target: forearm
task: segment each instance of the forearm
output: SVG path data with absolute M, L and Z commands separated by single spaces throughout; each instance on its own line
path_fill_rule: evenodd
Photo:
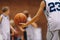
M 31 24 L 36 21 L 37 21 L 36 18 L 37 20 L 37 15 L 34 17 L 33 17 L 31 21 L 27 22 L 27 25 Z
M 38 20 L 40 19 L 38 19 L 40 15 L 41 16 L 43 9 L 38 8 L 40 9 L 39 10 L 35 16 L 34 16 L 30 22 L 27 22 L 27 26 L 28 25 Z
M 12 31 L 16 32 L 16 30 L 11 26 L 9 27 L 13 30 Z
M 36 21 L 39 20 L 39 17 L 41 20 L 42 16 L 44 11 L 45 3 L 43 0 L 40 5 L 40 7 L 37 13 L 32 19 L 32 20 L 26 23 L 27 24 L 23 26 L 23 28 L 30 24 L 31 24 Z M 41 21 L 40 19 L 40 24 L 41 22 Z
M 38 26 L 34 21 L 31 25 L 35 28 L 39 27 Z
M 21 37 L 21 40 L 24 40 L 24 33 Z
M 36 21 L 38 21 L 36 20 L 40 17 L 41 18 L 43 14 L 45 5 L 44 1 L 42 1 L 40 5 L 40 7 L 37 13 L 32 19 L 31 21 L 26 24 L 28 25 Z

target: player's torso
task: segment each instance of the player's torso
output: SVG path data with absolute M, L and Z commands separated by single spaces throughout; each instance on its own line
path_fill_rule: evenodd
M 2 20 L 1 24 L 2 28 L 2 31 L 6 32 L 10 32 L 10 28 L 9 17 L 7 16 L 2 15 Z
M 46 11 L 48 12 L 47 15 L 48 13 L 47 19 L 48 17 L 48 23 L 50 27 L 51 31 L 52 30 L 60 29 L 60 0 L 45 0 L 46 2 Z
M 48 19 L 55 20 L 55 21 L 59 21 L 60 23 L 60 1 L 58 0 L 46 0 L 46 9 L 48 13 Z

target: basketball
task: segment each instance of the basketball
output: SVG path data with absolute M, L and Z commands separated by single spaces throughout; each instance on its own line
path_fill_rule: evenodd
M 14 23 L 17 25 L 19 25 L 19 23 L 26 23 L 27 19 L 26 15 L 22 13 L 17 13 L 14 18 Z

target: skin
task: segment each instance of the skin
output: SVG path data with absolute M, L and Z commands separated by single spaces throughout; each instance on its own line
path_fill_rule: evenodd
M 20 36 L 21 38 L 21 40 L 24 40 L 24 32 L 25 30 L 21 28 L 20 24 L 18 27 L 17 25 L 18 30 L 17 31 L 17 36 Z
M 46 24 L 47 20 L 46 17 L 43 12 L 44 12 L 45 4 L 45 2 L 43 1 L 41 1 L 40 7 L 37 13 L 32 19 L 31 21 L 25 24 L 22 24 L 22 28 L 27 27 L 27 25 L 31 24 L 32 23 L 38 21 L 36 20 L 40 18 L 39 22 L 40 21 L 40 24 L 42 24 L 42 28 L 41 26 L 42 30 L 42 40 L 46 40 L 47 28 L 47 22 Z M 41 20 L 42 19 L 42 15 L 44 20 Z M 43 26 L 44 26 L 44 27 L 43 28 Z
M 22 12 L 26 15 L 27 19 L 29 19 L 27 18 L 32 16 L 30 15 L 28 10 L 26 10 Z M 35 28 L 39 27 L 38 26 L 34 21 L 33 23 L 30 24 Z M 27 21 L 28 23 L 28 20 Z

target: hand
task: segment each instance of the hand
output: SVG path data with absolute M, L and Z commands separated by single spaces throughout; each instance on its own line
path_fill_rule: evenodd
M 23 28 L 27 27 L 26 23 L 19 23 L 22 28 Z
M 21 27 L 20 28 L 20 29 L 23 33 L 25 30 Z
M 19 31 L 18 31 L 20 36 L 22 36 L 24 33 L 25 29 L 24 29 L 20 26 L 18 26 Z
M 23 33 L 25 30 L 25 29 L 21 27 L 23 26 L 17 26 L 19 30 L 19 31 Z
M 18 34 L 17 30 L 16 32 L 15 30 L 15 34 Z

